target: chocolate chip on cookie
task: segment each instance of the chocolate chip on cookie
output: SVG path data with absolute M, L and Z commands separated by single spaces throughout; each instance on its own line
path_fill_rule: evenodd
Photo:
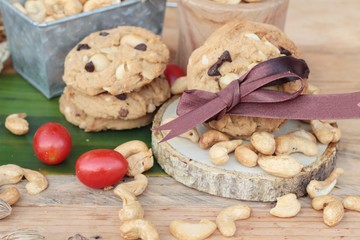
M 124 118 L 127 117 L 127 116 L 129 112 L 127 109 L 121 108 L 119 111 L 119 116 L 120 118 Z
M 107 32 L 100 32 L 99 35 L 102 36 L 108 36 L 110 34 Z
M 92 61 L 88 62 L 85 66 L 85 70 L 88 72 L 94 72 L 95 71 L 95 67 Z
M 292 54 L 290 51 L 280 46 L 279 49 L 281 54 L 283 54 L 287 56 L 291 56 Z
M 77 49 L 77 51 L 86 50 L 88 50 L 92 48 L 87 44 L 78 44 Z
M 126 100 L 127 99 L 127 95 L 125 94 L 119 94 L 114 96 L 116 97 L 116 98 L 120 100 Z
M 147 45 L 143 43 L 141 43 L 137 45 L 134 47 L 134 49 L 142 51 L 146 51 L 147 49 Z
M 211 76 L 219 76 L 221 75 L 218 69 L 224 62 L 232 62 L 231 56 L 229 52 L 229 51 L 225 50 L 222 54 L 218 59 L 216 63 L 212 65 L 208 71 L 208 75 Z

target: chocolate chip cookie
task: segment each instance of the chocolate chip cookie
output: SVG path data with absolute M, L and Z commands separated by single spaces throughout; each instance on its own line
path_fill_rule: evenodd
M 232 81 L 237 79 L 259 63 L 274 58 L 285 55 L 299 56 L 299 51 L 295 45 L 281 30 L 274 26 L 262 23 L 240 21 L 235 21 L 225 25 L 217 30 L 207 39 L 203 45 L 197 49 L 191 54 L 187 68 L 187 81 L 188 89 L 199 89 L 213 92 L 217 92 L 223 89 Z M 266 131 L 276 131 L 284 120 L 280 119 L 268 119 L 244 117 L 236 115 L 225 115 L 221 120 L 208 122 L 208 126 L 237 137 L 250 136 L 253 132 L 261 130 Z M 297 81 L 281 85 L 282 90 L 289 92 L 294 91 L 298 89 Z
M 91 96 L 78 91 L 71 86 L 67 86 L 64 90 L 64 94 L 70 103 L 71 102 L 77 109 L 81 109 L 85 114 L 96 118 L 109 119 L 121 119 L 126 120 L 137 119 L 155 111 L 157 107 L 167 100 L 170 96 L 170 89 L 167 80 L 163 77 L 158 77 L 150 83 L 140 88 L 129 93 L 124 93 L 116 95 L 112 95 L 108 93 L 102 93 L 95 96 Z
M 65 60 L 63 80 L 68 85 L 86 94 L 93 96 L 105 92 L 115 95 L 131 92 L 131 91 L 142 87 L 161 75 L 164 70 L 169 59 L 169 51 L 166 45 L 162 42 L 160 37 L 145 29 L 137 27 L 127 26 L 120 26 L 120 27 L 93 33 L 86 37 L 76 46 L 69 52 Z

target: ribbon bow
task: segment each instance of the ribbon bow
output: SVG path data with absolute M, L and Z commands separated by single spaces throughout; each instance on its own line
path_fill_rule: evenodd
M 180 99 L 177 109 L 177 114 L 179 117 L 172 121 L 156 128 L 153 130 L 171 130 L 162 141 L 166 141 L 187 131 L 193 128 L 197 125 L 213 119 L 219 119 L 226 114 L 233 114 L 251 117 L 296 119 L 300 120 L 323 119 L 347 119 L 360 117 L 360 92 L 340 94 L 329 94 L 315 95 L 301 94 L 304 88 L 304 78 L 307 78 L 309 74 L 309 69 L 305 61 L 289 56 L 283 56 L 262 62 L 257 65 L 247 73 L 238 79 L 233 81 L 225 88 L 217 93 L 213 93 L 200 90 L 188 90 L 183 93 Z M 301 86 L 296 92 L 290 93 L 279 91 L 262 89 L 262 87 L 282 84 L 286 82 L 300 80 Z

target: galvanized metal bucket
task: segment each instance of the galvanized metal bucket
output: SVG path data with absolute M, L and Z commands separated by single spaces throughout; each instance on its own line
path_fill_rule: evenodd
M 112 28 L 123 25 L 139 26 L 148 29 L 156 34 L 161 34 L 166 6 L 166 0 L 128 0 L 124 2 L 95 10 L 90 12 L 86 12 L 54 21 L 41 23 L 34 22 L 28 17 L 22 13 L 12 4 L 12 0 L 0 0 L 1 7 L 7 38 L 9 42 L 14 69 L 48 98 L 54 97 L 62 93 L 65 84 L 62 80 L 64 60 L 68 52 L 83 38 L 93 32 Z M 26 0 L 23 0 L 19 3 L 23 3 Z

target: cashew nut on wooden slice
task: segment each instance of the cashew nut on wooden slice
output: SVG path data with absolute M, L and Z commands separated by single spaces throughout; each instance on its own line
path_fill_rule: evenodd
M 236 231 L 236 226 L 235 221 L 237 220 L 241 220 L 249 218 L 251 214 L 251 208 L 245 205 L 234 205 L 226 208 L 221 211 L 218 215 L 216 219 L 216 223 L 219 230 L 222 235 L 225 236 L 229 237 L 230 236 L 234 236 Z
M 193 128 L 179 135 L 178 137 L 182 137 L 183 138 L 188 139 L 193 142 L 196 143 L 198 143 L 200 138 L 200 136 L 196 128 Z M 175 117 L 169 117 L 171 118 L 167 118 L 162 121 L 162 124 L 165 124 L 175 119 Z M 166 134 L 170 131 L 168 130 L 164 130 L 161 132 L 164 132 Z
M 120 233 L 122 238 L 128 240 L 142 239 L 143 240 L 159 240 L 160 238 L 158 233 L 154 225 L 150 222 L 146 220 L 142 219 L 135 219 L 133 220 L 125 221 L 120 227 Z
M 254 147 L 250 144 L 245 144 L 237 147 L 234 152 L 234 155 L 237 161 L 238 161 L 243 165 L 247 167 L 255 167 L 257 164 L 258 159 L 258 155 Z
M 274 136 L 270 133 L 266 132 L 254 132 L 250 138 L 250 141 L 252 145 L 257 151 L 265 155 L 272 155 L 275 151 L 276 148 Z
M 293 217 L 297 215 L 300 211 L 301 209 L 301 205 L 299 201 L 298 200 L 296 195 L 292 193 L 290 193 L 285 195 L 278 198 L 277 197 L 277 202 L 275 207 L 270 210 L 270 214 L 274 216 L 284 218 Z
M 345 209 L 356 211 L 360 212 L 360 196 L 348 196 L 344 198 L 342 202 Z
M 276 145 L 275 155 L 289 154 L 293 153 L 298 152 L 302 153 L 308 156 L 316 156 L 318 153 L 318 148 L 316 144 L 312 141 L 310 141 L 302 137 L 297 136 L 292 134 L 287 134 L 280 136 L 275 139 Z
M 176 239 L 181 240 L 203 240 L 207 238 L 214 233 L 217 227 L 217 225 L 213 222 L 207 219 L 203 219 L 198 223 L 190 223 L 185 221 L 179 220 L 175 220 L 171 222 L 169 228 L 171 233 Z
M 40 172 L 28 169 L 23 169 L 24 171 L 24 177 L 29 181 L 25 186 L 26 189 L 29 194 L 34 195 L 39 193 L 45 190 L 48 186 L 48 182 L 45 176 L 42 174 Z
M 303 168 L 303 166 L 294 158 L 288 155 L 281 155 L 277 156 L 263 156 L 259 157 L 258 162 L 259 167 L 271 175 L 284 178 L 289 178 L 293 177 L 299 173 L 300 173 Z
M 229 157 L 228 153 L 232 152 L 236 149 L 235 148 L 242 144 L 242 140 L 229 140 L 231 141 L 227 141 L 219 142 L 215 144 L 210 148 L 209 152 L 209 156 L 211 160 L 212 163 L 216 165 L 222 165 L 226 163 L 229 159 Z
M 26 114 L 24 113 L 15 113 L 17 114 L 12 114 L 6 117 L 5 122 L 5 128 L 9 130 L 12 133 L 16 135 L 25 135 L 29 130 L 29 124 L 27 120 L 24 118 L 26 118 Z
M 326 195 L 322 196 L 321 196 L 313 198 L 312 203 L 312 207 L 316 210 L 322 210 L 323 208 L 323 220 L 325 224 L 331 227 L 336 225 L 341 221 L 344 216 L 344 206 L 343 206 L 341 201 L 338 200 L 334 197 Z
M 202 134 L 200 138 L 199 143 L 200 148 L 204 149 L 208 149 L 209 148 L 215 144 L 219 142 L 228 141 L 230 140 L 229 136 L 219 131 L 211 129 L 212 130 L 208 130 Z
M 341 168 L 335 168 L 331 173 L 324 181 L 311 180 L 309 184 L 307 185 L 306 190 L 310 198 L 313 198 L 319 196 L 327 195 L 332 191 L 335 186 L 337 182 L 337 178 L 343 174 L 344 170 Z
M 324 144 L 328 144 L 332 142 L 338 142 L 340 139 L 341 135 L 341 131 L 337 128 L 332 126 L 330 123 L 318 120 L 311 120 L 310 123 L 311 128 L 313 132 L 319 141 Z

